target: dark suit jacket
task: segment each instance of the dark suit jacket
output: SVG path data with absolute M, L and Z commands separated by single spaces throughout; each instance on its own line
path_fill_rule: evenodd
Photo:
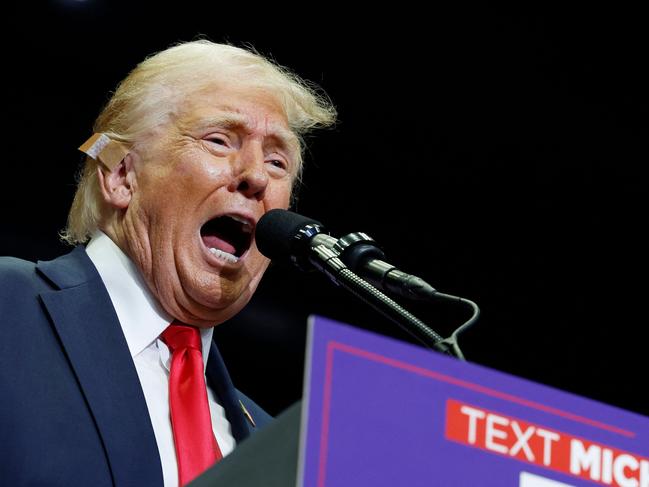
M 141 386 L 120 325 L 105 286 L 83 247 L 78 247 L 70 253 L 54 260 L 35 264 L 12 258 L 0 258 L 0 485 L 91 486 L 160 486 L 163 482 L 161 466 L 155 438 Z M 208 382 L 225 409 L 235 439 L 239 442 L 252 433 L 253 427 L 243 413 L 239 400 L 243 402 L 259 427 L 271 419 L 267 414 L 234 388 L 217 348 L 212 344 L 206 372 Z

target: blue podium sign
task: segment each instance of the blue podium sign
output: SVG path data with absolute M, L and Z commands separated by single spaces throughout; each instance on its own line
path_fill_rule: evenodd
M 446 356 L 315 316 L 310 322 L 298 484 L 307 487 L 360 486 L 419 486 L 570 487 L 582 486 L 649 487 L 649 418 L 473 364 L 462 362 Z

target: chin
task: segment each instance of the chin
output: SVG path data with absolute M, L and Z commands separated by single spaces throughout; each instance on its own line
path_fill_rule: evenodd
M 189 302 L 189 306 L 179 306 L 180 312 L 184 315 L 181 319 L 190 324 L 201 327 L 212 327 L 222 323 L 233 317 L 243 309 L 248 303 L 253 294 L 248 287 L 237 290 L 220 287 L 212 288 L 200 291 L 192 296 L 186 296 Z
M 252 249 L 241 260 L 238 265 L 230 265 L 205 259 L 206 253 L 191 254 L 182 254 L 175 267 L 169 271 L 176 274 L 177 278 L 167 282 L 172 285 L 167 289 L 165 309 L 174 317 L 189 324 L 205 328 L 215 326 L 228 320 L 241 311 L 248 303 L 253 295 L 269 261 L 265 259 L 261 260 Z M 215 258 L 211 254 L 207 257 Z

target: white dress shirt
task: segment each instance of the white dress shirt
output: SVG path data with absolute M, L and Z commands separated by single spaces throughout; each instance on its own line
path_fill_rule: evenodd
M 153 427 L 161 461 L 165 487 L 178 487 L 178 470 L 170 418 L 168 385 L 171 356 L 169 349 L 160 338 L 161 334 L 173 320 L 160 306 L 150 292 L 135 265 L 108 236 L 101 232 L 96 232 L 87 246 L 86 251 L 102 278 L 114 307 L 120 323 L 140 381 Z M 213 392 L 208 386 L 207 391 L 213 431 L 221 451 L 224 456 L 233 450 L 235 442 L 223 408 L 216 400 Z M 206 365 L 211 343 L 213 328 L 201 329 L 203 360 Z

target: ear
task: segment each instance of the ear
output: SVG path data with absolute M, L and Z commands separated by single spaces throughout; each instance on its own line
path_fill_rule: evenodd
M 135 190 L 135 179 L 134 162 L 132 153 L 128 153 L 120 163 L 111 170 L 101 164 L 97 169 L 98 173 L 99 186 L 105 202 L 114 208 L 123 210 L 128 207 Z

